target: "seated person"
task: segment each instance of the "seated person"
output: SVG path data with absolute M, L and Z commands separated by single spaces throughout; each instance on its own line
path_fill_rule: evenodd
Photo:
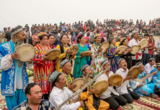
M 49 102 L 55 107 L 57 107 L 70 97 L 73 95 L 73 92 L 69 90 L 66 86 L 66 82 L 65 78 L 60 72 L 56 71 L 54 71 L 50 77 L 49 80 L 50 84 L 51 82 L 53 87 L 51 92 L 50 95 Z M 69 100 L 67 103 L 62 106 L 59 110 L 76 110 L 81 106 L 83 108 L 84 108 L 84 104 L 83 101 L 77 101 L 79 102 L 69 104 Z M 75 98 L 77 98 L 76 96 Z
M 125 98 L 117 92 L 115 90 L 111 85 L 110 83 L 109 86 L 107 89 L 108 90 L 105 90 L 103 94 L 100 95 L 100 98 L 106 102 L 109 103 L 110 107 L 108 108 L 113 109 L 114 109 L 114 110 L 119 108 L 120 105 L 125 105 L 127 102 Z M 115 74 L 111 71 L 109 70 L 107 71 L 99 77 L 98 77 L 96 81 L 103 80 L 103 79 L 108 81 L 109 77 L 113 74 Z M 108 60 L 104 60 L 104 62 L 103 60 L 101 64 L 103 68 L 103 70 L 104 70 L 109 67 L 110 67 L 110 62 Z
M 50 102 L 44 99 L 42 99 L 42 90 L 40 86 L 35 83 L 31 83 L 27 85 L 25 89 L 25 94 L 27 98 L 27 100 L 26 100 L 19 105 L 12 110 L 54 110 L 54 108 L 50 103 Z
M 156 73 L 152 78 L 152 83 L 157 84 L 155 85 L 160 86 L 160 63 L 157 63 L 156 66 L 156 68 L 151 71 L 151 73 L 155 71 L 157 71 L 157 75 Z
M 139 84 L 140 85 L 134 86 L 134 82 L 132 83 L 130 82 L 131 87 L 133 88 L 135 92 L 142 96 L 144 95 L 147 96 L 151 96 L 153 98 L 158 98 L 158 95 L 154 94 L 154 93 L 155 84 L 153 83 L 149 83 L 148 79 L 146 79 L 143 83 L 139 83 Z M 140 74 L 138 75 L 138 79 L 141 79 L 147 76 L 144 71 L 144 65 L 140 62 L 139 62 L 135 65 L 139 67 L 140 67 Z M 153 74 L 157 74 L 157 71 L 153 72 L 155 73 L 151 73 Z
M 127 76 L 128 74 L 127 63 L 125 59 L 121 58 L 120 58 L 118 62 L 120 68 L 116 71 L 116 74 L 118 74 L 122 76 L 123 80 L 122 84 L 120 85 L 122 86 L 117 87 L 117 92 L 123 96 L 127 101 L 127 103 L 132 103 L 133 101 L 133 99 L 138 100 L 140 97 L 137 93 L 132 90 L 129 84 L 129 80 L 133 79 L 133 77 L 131 76 Z M 140 83 L 135 84 L 137 85 Z M 128 89 L 129 88 L 131 89 Z
M 155 63 L 155 59 L 154 58 L 150 58 L 149 60 L 149 64 L 148 62 L 144 67 L 145 70 L 144 70 L 146 74 L 147 75 L 151 74 L 150 73 L 154 68 Z M 150 83 L 152 79 L 152 77 L 149 77 L 148 80 Z
M 73 75 L 71 74 L 72 68 L 71 62 L 67 59 L 64 59 L 60 64 L 60 68 L 62 68 L 62 73 L 65 78 L 66 82 L 66 86 L 71 90 L 75 88 L 76 86 L 77 85 L 72 85 L 72 82 L 74 79 Z
M 105 110 L 109 109 L 109 104 L 106 102 L 102 100 L 101 100 L 99 96 L 101 95 L 97 94 L 98 90 L 96 90 L 90 89 L 90 91 L 84 92 L 81 94 L 81 98 L 80 99 L 84 101 L 85 101 L 85 106 L 84 110 Z

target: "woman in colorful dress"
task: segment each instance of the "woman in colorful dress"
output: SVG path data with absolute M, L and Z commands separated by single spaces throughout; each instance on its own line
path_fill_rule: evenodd
M 48 100 L 49 94 L 52 88 L 52 84 L 51 83 L 50 84 L 48 80 L 53 71 L 53 61 L 49 61 L 50 56 L 45 56 L 46 52 L 50 50 L 51 49 L 50 46 L 47 46 L 48 40 L 47 33 L 43 32 L 40 32 L 38 35 L 38 37 L 40 41 L 40 43 L 39 44 L 35 46 L 35 50 L 36 54 L 33 60 L 34 62 L 34 83 L 36 83 L 42 88 L 43 98 L 47 100 Z
M 52 50 L 53 49 L 57 47 L 56 46 L 55 44 L 54 46 L 55 38 L 53 34 L 49 34 L 48 37 L 48 42 L 47 46 L 50 46 Z
M 76 56 L 75 63 L 74 64 L 73 75 L 74 79 L 81 77 L 82 73 L 83 74 L 80 70 L 80 69 L 83 65 L 87 64 L 87 60 L 88 62 L 90 59 L 90 57 L 86 56 L 85 56 L 81 58 L 81 57 L 80 53 L 86 51 L 88 51 L 88 49 L 86 45 L 85 44 L 85 39 L 84 35 L 80 34 L 77 36 L 77 42 L 78 44 L 77 45 L 79 46 L 79 50 Z
M 93 77 L 98 74 L 101 70 L 101 63 L 104 59 L 103 56 L 104 58 L 102 51 L 101 53 L 101 49 L 99 48 L 101 44 L 101 38 L 100 34 L 96 34 L 94 37 L 95 42 L 91 45 L 92 56 L 92 60 L 93 58 L 96 54 L 98 54 L 96 58 L 95 58 L 93 62 L 94 62 L 93 67 L 92 65 L 93 75 L 92 73 Z
M 120 51 L 116 51 L 117 47 L 116 45 L 115 47 L 116 41 L 117 40 L 113 37 L 110 37 L 108 41 L 110 45 L 109 46 L 107 54 L 108 59 L 111 65 L 111 69 L 109 69 L 115 73 L 118 68 L 119 68 L 118 63 L 119 57 L 118 56 L 118 52 Z
M 56 46 L 58 47 L 55 47 L 61 51 L 61 53 L 58 60 L 56 67 L 56 70 L 60 72 L 61 74 L 62 70 L 60 67 L 60 62 L 67 58 L 67 59 L 71 61 L 71 59 L 75 59 L 76 58 L 75 54 L 76 56 L 76 53 L 74 53 L 68 50 L 70 46 L 68 43 L 68 41 L 69 39 L 67 34 L 62 34 L 60 38 L 60 44 Z

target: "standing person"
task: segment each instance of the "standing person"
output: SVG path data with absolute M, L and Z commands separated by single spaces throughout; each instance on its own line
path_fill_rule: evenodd
M 90 57 L 87 56 L 81 57 L 80 53 L 86 51 L 88 51 L 88 49 L 86 45 L 85 44 L 85 39 L 84 35 L 80 34 L 77 36 L 77 42 L 78 44 L 77 45 L 79 46 L 79 50 L 76 56 L 75 63 L 74 64 L 73 75 L 75 79 L 78 78 L 83 74 L 80 70 L 80 68 L 84 65 L 88 63 L 86 62 L 90 60 Z
M 10 41 L 11 37 L 10 27 L 8 27 L 8 29 L 6 33 L 5 38 L 8 40 L 6 41 Z
M 27 43 L 32 45 L 32 39 L 30 37 L 28 29 L 25 34 L 24 44 L 25 43 Z
M 77 33 L 75 28 L 73 28 L 73 32 L 72 30 L 71 35 L 73 37 L 72 41 L 73 40 L 72 42 L 76 40 L 76 36 L 79 34 Z
M 149 75 L 154 68 L 155 63 L 155 59 L 154 58 L 150 58 L 148 63 L 144 66 L 145 70 L 144 70 L 147 75 Z M 148 80 L 150 83 L 152 79 L 152 77 L 149 77 Z
M 125 59 L 127 63 L 127 67 L 129 70 L 132 66 L 132 58 L 133 54 L 131 54 L 132 49 L 128 46 L 128 39 L 123 39 L 121 43 L 120 44 L 121 47 L 122 45 L 126 47 L 126 51 L 122 54 L 121 53 L 120 57 Z
M 109 69 L 115 73 L 118 68 L 119 68 L 118 63 L 118 58 L 119 60 L 118 53 L 120 51 L 115 50 L 117 49 L 117 46 L 115 46 L 116 42 L 116 39 L 114 37 L 110 37 L 108 41 L 109 42 L 109 46 L 107 54 L 108 59 L 111 65 L 111 69 Z
M 148 50 L 148 46 L 144 49 L 143 56 L 143 63 L 144 65 L 148 63 L 149 61 L 149 55 Z M 146 34 L 144 35 L 144 39 L 147 39 L 147 41 L 149 36 L 150 35 Z
M 71 32 L 69 30 L 68 33 L 67 32 L 69 40 L 68 41 L 68 42 L 71 46 L 73 41 L 71 34 Z
M 53 49 L 57 47 L 56 46 L 55 44 L 54 46 L 55 38 L 53 34 L 49 34 L 48 37 L 48 42 L 47 46 L 50 46 L 52 50 Z
M 132 37 L 133 37 L 132 41 L 131 39 L 128 45 L 129 47 L 133 47 L 134 45 L 138 45 L 139 43 L 139 39 L 138 41 L 139 35 L 140 34 L 136 31 L 137 32 L 133 32 Z M 142 52 L 140 48 L 140 51 L 134 56 L 132 56 L 132 65 L 134 65 L 139 62 L 141 62 L 142 58 Z
M 26 86 L 28 85 L 29 81 L 28 76 L 26 70 L 26 65 L 28 65 L 28 68 L 31 68 L 32 64 L 29 64 L 33 62 L 31 61 L 29 61 L 28 64 L 22 61 L 20 65 L 18 65 L 18 61 L 20 57 L 19 55 L 15 53 L 15 48 L 20 44 L 24 42 L 25 35 L 21 26 L 16 26 L 16 27 L 12 29 L 11 33 L 12 37 L 10 41 L 5 43 L 1 45 L 0 46 L 0 58 L 2 74 L 1 87 L 1 92 L 4 97 L 5 95 L 5 99 L 7 104 L 8 109 L 11 110 L 18 105 L 23 102 L 26 98 L 24 91 Z
M 105 53 L 101 52 L 103 50 L 99 48 L 101 44 L 101 36 L 96 34 L 94 38 L 94 42 L 95 41 L 91 46 L 92 55 L 92 59 L 96 54 L 98 54 L 95 58 L 93 62 L 94 62 L 93 67 L 92 65 L 93 74 L 92 75 L 93 77 L 98 74 L 101 70 L 101 62 L 105 59 L 103 57 L 104 55 L 103 54 Z
M 33 36 L 32 34 L 32 45 L 35 46 L 37 44 L 38 40 L 38 32 L 35 32 Z
M 153 35 L 151 33 L 149 36 L 148 44 L 148 48 L 149 58 L 153 58 L 154 56 L 154 51 L 155 45 L 154 47 Z
M 52 104 L 49 104 L 51 103 L 47 100 L 42 99 L 42 90 L 40 86 L 35 83 L 32 83 L 28 84 L 25 90 L 25 94 L 27 98 L 28 99 L 24 101 L 19 105 L 12 110 L 25 110 L 23 109 L 28 110 L 39 110 L 37 109 L 44 110 L 54 110 L 54 108 Z
M 55 107 L 57 107 L 70 97 L 73 95 L 73 92 L 69 90 L 66 86 L 66 81 L 64 77 L 60 72 L 56 71 L 50 76 L 49 81 L 51 82 L 53 86 L 52 93 L 51 91 L 49 102 Z M 77 110 L 80 106 L 84 108 L 84 104 L 83 101 L 77 101 L 79 102 L 69 104 L 69 102 L 68 102 L 62 106 L 59 110 Z M 74 97 L 73 101 L 75 99 Z
M 40 43 L 35 46 L 35 50 L 36 54 L 34 58 L 34 82 L 41 86 L 42 90 L 43 96 L 44 99 L 48 100 L 49 94 L 52 88 L 51 82 L 50 84 L 48 81 L 48 80 L 53 71 L 53 61 L 47 60 L 51 57 L 49 56 L 45 56 L 46 52 L 48 52 L 51 48 L 52 47 L 48 46 L 47 47 L 48 39 L 47 33 L 43 32 L 40 32 L 38 35 L 40 42 Z
M 6 40 L 5 35 L 6 34 L 2 33 L 2 37 L 0 39 L 0 45 L 6 42 L 7 42 L 7 38 Z
M 68 60 L 75 59 L 76 58 L 75 54 L 76 56 L 76 53 L 74 53 L 68 50 L 70 46 L 68 43 L 68 35 L 66 34 L 62 34 L 60 38 L 60 42 L 62 42 L 58 45 L 57 46 L 56 48 L 60 50 L 61 52 L 60 56 L 59 56 L 56 68 L 57 71 L 62 72 L 62 69 L 60 67 L 60 62 L 63 61 L 63 60 L 68 58 Z

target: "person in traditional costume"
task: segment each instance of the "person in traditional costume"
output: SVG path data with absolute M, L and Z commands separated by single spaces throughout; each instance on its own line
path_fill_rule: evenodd
M 119 68 L 118 63 L 118 58 L 119 60 L 118 52 L 120 51 L 116 51 L 117 47 L 115 46 L 116 40 L 114 37 L 110 37 L 108 41 L 110 45 L 109 46 L 107 54 L 108 59 L 111 65 L 111 69 L 109 69 L 115 73 L 118 68 Z
M 105 53 L 101 52 L 103 50 L 99 48 L 101 44 L 101 38 L 100 34 L 96 34 L 94 37 L 95 42 L 91 45 L 92 57 L 92 58 L 96 55 L 97 55 L 94 60 L 93 63 L 94 61 L 93 67 L 92 65 L 93 74 L 92 75 L 93 77 L 98 74 L 101 70 L 101 63 L 104 59 L 104 55 L 103 54 Z
M 66 82 L 66 86 L 71 90 L 75 88 L 76 86 L 77 85 L 72 85 L 72 82 L 74 79 L 73 75 L 71 74 L 72 68 L 71 62 L 67 59 L 64 59 L 60 64 L 60 68 L 62 68 L 62 73 L 65 78 Z
M 147 78 L 143 83 L 141 83 L 137 82 L 140 83 L 136 86 L 134 85 L 136 85 L 133 81 L 132 83 L 130 82 L 131 87 L 133 88 L 135 92 L 142 96 L 149 96 L 153 98 L 158 98 L 158 94 L 157 96 L 154 92 L 155 84 L 154 83 L 150 83 Z M 138 79 L 141 79 L 147 76 L 145 72 L 144 71 L 144 65 L 140 62 L 139 62 L 135 65 L 139 67 L 140 67 L 140 74 L 138 75 Z M 156 76 L 157 72 L 157 71 L 155 71 L 154 73 Z
M 150 72 L 153 73 L 155 71 L 157 71 L 157 74 L 153 76 L 152 77 L 152 81 L 150 81 L 160 87 L 160 63 L 157 63 L 156 66 L 157 67 Z
M 121 43 L 120 44 L 121 47 L 122 45 L 126 47 L 126 51 L 122 54 L 121 53 L 120 57 L 125 59 L 127 63 L 127 67 L 129 70 L 132 66 L 132 56 L 133 56 L 135 55 L 131 54 L 132 49 L 128 46 L 128 40 L 127 39 L 123 39 Z
M 101 99 L 108 103 L 109 103 L 110 107 L 108 108 L 113 109 L 114 109 L 114 110 L 119 108 L 120 105 L 125 105 L 127 102 L 127 100 L 121 95 L 117 92 L 116 91 L 113 87 L 112 84 L 109 84 L 109 86 L 106 91 L 102 94 L 100 96 Z M 96 81 L 103 80 L 103 79 L 107 81 L 108 81 L 109 77 L 114 74 L 112 71 L 109 70 L 107 71 L 99 77 L 98 77 Z M 103 70 L 104 70 L 109 67 L 110 67 L 110 62 L 108 60 L 104 60 L 102 63 Z
M 129 41 L 128 45 L 129 47 L 133 47 L 135 45 L 139 45 L 139 39 L 138 41 L 139 35 L 140 34 L 136 31 L 134 32 L 133 32 L 132 36 L 132 40 Z M 142 53 L 141 48 L 138 53 L 134 56 L 132 56 L 132 65 L 134 65 L 139 62 L 141 62 L 142 57 Z
M 49 94 L 52 88 L 52 84 L 48 82 L 48 80 L 53 71 L 53 62 L 52 60 L 48 60 L 51 56 L 47 55 L 49 56 L 44 55 L 52 48 L 49 46 L 47 46 L 48 40 L 47 33 L 43 32 L 40 32 L 38 35 L 40 42 L 40 44 L 37 44 L 35 47 L 35 56 L 33 60 L 34 61 L 33 65 L 34 63 L 34 83 L 36 83 L 41 86 L 42 90 L 43 96 L 44 99 L 48 100 Z
M 86 45 L 85 44 L 85 39 L 84 35 L 80 34 L 77 36 L 77 42 L 78 44 L 77 45 L 79 46 L 79 50 L 76 56 L 75 63 L 74 64 L 73 75 L 75 79 L 81 77 L 82 73 L 83 74 L 80 70 L 80 68 L 84 65 L 88 63 L 86 62 L 90 60 L 90 57 L 88 56 L 81 57 L 80 53 L 86 51 L 88 51 L 88 49 Z
M 155 63 L 155 59 L 154 58 L 150 58 L 148 63 L 144 66 L 145 70 L 144 70 L 147 75 L 149 75 L 154 68 Z M 152 79 L 152 77 L 149 77 L 148 80 L 150 83 Z
M 131 76 L 126 76 L 128 75 L 128 71 L 129 71 L 127 68 L 127 64 L 125 60 L 126 59 L 120 58 L 118 63 L 121 68 L 118 69 L 115 74 L 118 74 L 122 76 L 123 80 L 122 84 L 120 85 L 122 86 L 116 87 L 118 93 L 122 95 L 127 101 L 127 103 L 132 103 L 134 98 L 136 100 L 137 100 L 141 97 L 135 92 L 134 92 L 129 84 L 129 80 L 133 79 L 133 77 Z M 137 86 L 139 83 L 136 83 Z
M 48 42 L 47 46 L 50 46 L 52 50 L 53 49 L 57 47 L 56 46 L 55 44 L 54 46 L 55 38 L 53 34 L 48 34 Z
M 60 38 L 60 44 L 56 46 L 58 47 L 55 47 L 61 51 L 61 53 L 58 60 L 56 68 L 57 71 L 62 72 L 62 69 L 60 67 L 60 62 L 67 58 L 68 60 L 75 59 L 76 58 L 75 54 L 76 56 L 76 53 L 74 53 L 68 50 L 70 46 L 68 43 L 68 39 L 69 39 L 67 34 L 62 34 Z M 69 58 L 66 57 L 69 56 Z
M 25 87 L 28 85 L 29 81 L 28 76 L 26 70 L 26 66 L 31 69 L 32 65 L 32 61 L 27 62 L 29 63 L 19 61 L 20 56 L 16 53 L 15 54 L 15 49 L 18 45 L 23 43 L 24 41 L 25 35 L 21 26 L 17 26 L 14 28 L 12 28 L 11 33 L 11 40 L 1 45 L 0 46 L 0 63 L 1 61 L 0 69 L 2 70 L 1 83 L 1 92 L 4 97 L 5 95 L 5 99 L 8 109 L 11 110 L 15 107 L 17 106 L 25 100 L 27 99 L 25 95 Z
M 66 81 L 64 76 L 58 71 L 54 71 L 50 77 L 49 79 L 50 83 L 52 83 L 53 86 L 52 91 L 50 95 L 49 103 L 50 102 L 54 107 L 58 107 L 61 104 L 66 100 L 72 96 L 73 94 L 73 92 L 69 90 L 66 86 Z M 62 106 L 59 110 L 77 110 L 79 107 L 83 107 L 84 109 L 84 105 L 83 101 L 77 101 L 79 102 L 69 104 L 69 102 L 68 102 Z M 76 98 L 77 98 L 75 95 L 75 98 L 73 100 Z
M 5 35 L 3 32 L 0 39 L 0 45 L 6 42 L 7 42 L 7 38 L 6 40 Z

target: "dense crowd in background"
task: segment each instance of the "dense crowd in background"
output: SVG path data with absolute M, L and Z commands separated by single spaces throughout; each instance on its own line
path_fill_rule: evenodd
M 135 84 L 131 84 L 128 82 L 134 78 L 127 75 L 129 69 L 136 65 L 140 68 L 140 75 L 137 77 L 140 79 L 144 76 L 149 75 L 154 69 L 154 75 L 160 72 L 160 40 L 155 44 L 154 36 L 160 37 L 160 18 L 157 19 L 151 20 L 147 23 L 141 20 L 137 20 L 135 24 L 132 19 L 128 20 L 120 19 L 122 20 L 105 19 L 103 23 L 98 20 L 94 23 L 91 19 L 85 22 L 81 21 L 72 24 L 63 22 L 59 24 L 35 24 L 30 27 L 26 24 L 24 27 L 18 26 L 12 29 L 10 27 L 6 28 L 1 33 L 0 44 L 0 55 L 2 74 L 3 78 L 2 79 L 2 86 L 1 90 L 3 90 L 2 95 L 4 95 L 8 108 L 16 110 L 21 109 L 24 107 L 33 107 L 32 105 L 48 104 L 48 106 L 40 106 L 44 110 L 45 110 L 51 106 L 57 107 L 73 94 L 72 91 L 76 86 L 71 83 L 78 78 L 86 78 L 86 76 L 89 72 L 88 81 L 89 82 L 97 75 L 104 71 L 107 67 L 111 68 L 102 75 L 95 80 L 97 81 L 104 79 L 108 81 L 109 76 L 113 74 L 121 75 L 123 82 L 117 87 L 113 87 L 113 85 L 109 84 L 110 87 L 97 97 L 96 92 L 89 89 L 82 92 L 88 91 L 92 96 L 92 104 L 88 101 L 89 104 L 93 105 L 93 108 L 100 107 L 101 104 L 106 109 L 117 109 L 120 105 L 124 105 L 127 103 L 132 103 L 133 99 L 138 100 L 142 96 L 146 95 L 157 99 L 160 94 L 160 86 L 156 86 L 158 90 L 156 92 L 150 91 L 147 94 L 139 90 L 140 87 L 144 91 L 148 91 L 147 89 L 153 90 L 155 84 L 159 85 L 160 78 L 159 74 L 153 78 L 151 77 L 147 79 L 147 83 L 143 84 L 138 82 L 132 82 Z M 16 47 L 22 44 L 22 42 L 33 45 L 35 50 L 35 57 L 29 61 L 27 65 L 22 62 L 18 63 L 19 56 L 15 52 Z M 89 100 L 89 96 L 82 94 L 86 99 L 71 104 L 67 103 L 66 105 L 62 106 L 60 110 L 68 110 L 72 109 L 75 110 L 82 106 L 81 110 L 82 110 L 87 106 L 89 109 L 89 105 L 83 103 L 84 100 Z M 46 53 L 53 49 L 58 49 L 61 53 L 54 61 L 48 59 L 52 56 L 47 56 Z M 147 46 L 140 48 L 138 52 L 134 54 L 131 53 L 133 46 L 139 46 L 139 42 L 144 39 L 147 39 Z M 30 67 L 32 65 L 33 77 L 34 83 L 28 84 L 28 77 L 25 69 Z M 70 48 L 74 43 L 79 48 L 78 52 L 71 51 Z M 109 47 L 102 51 L 101 46 L 107 40 Z M 124 46 L 125 50 L 123 53 L 119 54 L 118 46 Z M 91 51 L 92 54 L 82 56 L 81 52 Z M 93 100 L 97 99 L 99 102 L 95 107 Z M 11 100 L 18 100 L 18 103 L 10 104 Z M 10 72 L 14 73 L 16 79 L 10 76 Z M 34 92 L 41 95 L 34 97 Z M 152 88 L 144 85 L 151 84 Z M 133 90 L 128 89 L 129 85 L 130 85 Z M 8 87 L 13 88 L 8 91 Z M 19 74 L 21 70 L 23 74 Z M 21 92 L 23 88 L 25 91 Z M 45 99 L 47 100 L 41 100 L 41 98 Z M 157 62 L 156 68 L 154 67 Z M 48 98 L 50 103 L 47 102 Z M 10 84 L 14 84 L 14 87 Z M 30 103 L 30 106 L 26 105 Z M 93 63 L 91 67 L 89 66 Z

